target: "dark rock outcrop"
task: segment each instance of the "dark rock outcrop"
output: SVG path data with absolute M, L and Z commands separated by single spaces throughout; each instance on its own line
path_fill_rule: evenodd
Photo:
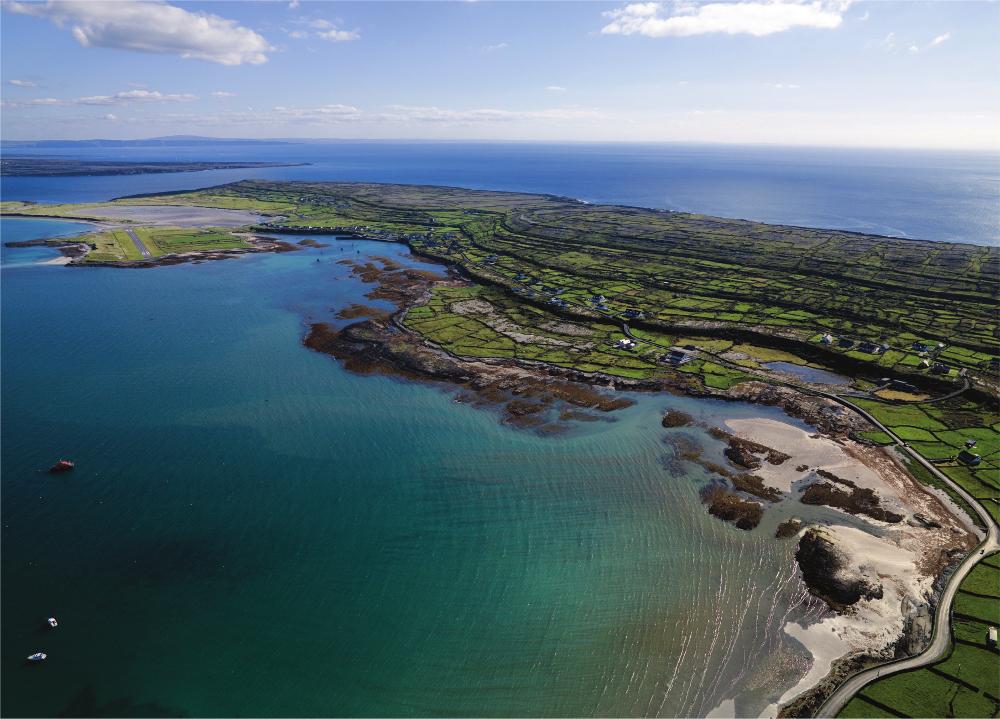
M 862 514 L 877 520 L 892 523 L 898 523 L 903 519 L 903 515 L 887 510 L 881 506 L 879 497 L 875 491 L 869 488 L 861 488 L 851 483 L 852 488 L 849 493 L 832 484 L 824 482 L 818 482 L 807 487 L 800 499 L 802 503 L 812 505 L 823 505 L 841 509 L 852 514 Z
M 702 500 L 707 506 L 710 514 L 720 519 L 733 523 L 737 528 L 748 531 L 754 528 L 758 525 L 763 514 L 763 508 L 760 503 L 746 500 L 728 490 L 720 484 L 715 483 L 707 486 L 701 493 Z
M 802 522 L 798 519 L 792 518 L 778 525 L 775 534 L 775 538 L 782 539 L 794 536 L 801 530 Z
M 662 426 L 668 428 L 682 427 L 691 425 L 694 421 L 692 417 L 686 413 L 676 410 L 668 410 L 662 420 Z
M 852 567 L 850 557 L 834 543 L 826 531 L 812 526 L 800 538 L 796 556 L 805 584 L 811 593 L 827 602 L 830 607 L 839 612 L 863 599 L 881 598 L 883 593 L 882 585 L 877 579 L 866 576 L 857 568 Z

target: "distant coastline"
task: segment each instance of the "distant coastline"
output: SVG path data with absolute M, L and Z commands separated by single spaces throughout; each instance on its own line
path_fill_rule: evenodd
M 10 177 L 100 176 L 192 172 L 212 170 L 266 168 L 304 166 L 310 163 L 268 162 L 129 162 L 76 160 L 60 158 L 23 157 L 0 159 L 0 176 Z

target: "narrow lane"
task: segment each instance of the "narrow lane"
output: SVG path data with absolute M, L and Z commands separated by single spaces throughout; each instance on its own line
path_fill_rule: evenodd
M 946 657 L 952 646 L 951 627 L 952 604 L 960 584 L 981 559 L 1000 550 L 1000 530 L 987 510 L 969 493 L 905 443 L 892 431 L 864 409 L 837 395 L 768 377 L 768 381 L 779 383 L 800 391 L 829 399 L 860 415 L 892 439 L 895 445 L 962 497 L 976 513 L 987 528 L 985 537 L 961 563 L 950 578 L 943 591 L 934 620 L 931 643 L 924 651 L 917 655 L 880 665 L 853 675 L 837 688 L 817 711 L 816 717 L 835 717 L 852 698 L 871 682 L 896 673 L 933 664 Z M 623 323 L 623 334 L 636 341 L 667 349 L 664 345 L 634 336 L 627 323 Z M 737 367 L 749 374 L 765 379 L 746 368 L 735 365 L 710 352 L 699 350 L 725 365 Z

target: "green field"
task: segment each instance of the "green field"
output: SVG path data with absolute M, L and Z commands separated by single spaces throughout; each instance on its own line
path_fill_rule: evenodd
M 223 230 L 163 227 L 136 227 L 132 229 L 154 258 L 169 254 L 242 248 L 251 246 L 243 239 Z M 145 259 L 125 229 L 116 229 L 84 235 L 73 240 L 91 244 L 93 248 L 85 257 L 85 261 L 91 263 L 122 262 L 139 261 Z
M 986 644 L 987 629 L 1000 623 L 1000 568 L 981 561 L 960 586 L 955 605 L 952 624 L 954 639 L 952 650 L 947 658 L 931 666 L 881 679 L 867 686 L 844 707 L 839 717 L 997 717 L 1000 713 L 1000 653 Z

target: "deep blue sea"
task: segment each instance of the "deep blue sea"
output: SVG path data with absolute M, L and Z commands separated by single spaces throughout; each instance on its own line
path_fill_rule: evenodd
M 675 407 L 713 424 L 734 417 L 785 417 L 773 408 L 646 394 L 604 421 L 574 425 L 562 436 L 544 436 L 502 425 L 493 411 L 460 404 L 448 388 L 354 374 L 300 344 L 309 322 L 330 320 L 369 290 L 336 260 L 381 255 L 412 266 L 425 266 L 399 245 L 338 239 L 329 248 L 142 270 L 42 265 L 58 253 L 48 248 L 2 249 L 0 256 L 2 636 L 0 642 L 3 716 L 700 716 L 733 699 L 739 715 L 757 714 L 806 673 L 809 655 L 781 629 L 788 621 L 810 621 L 823 610 L 805 594 L 793 562 L 794 544 L 771 538 L 782 513 L 772 509 L 755 532 L 742 532 L 707 515 L 697 496 L 709 475 L 677 458 L 676 435 L 683 434 L 721 462 L 721 444 L 698 429 L 662 429 L 661 413 Z M 948 204 L 928 189 L 921 202 L 881 201 L 855 186 L 866 173 L 824 171 L 802 160 L 782 175 L 770 161 L 735 163 L 729 180 L 759 193 L 760 203 L 716 188 L 724 160 L 698 161 L 699 150 L 657 148 L 658 161 L 628 148 L 502 146 L 337 144 L 291 148 L 317 164 L 303 168 L 99 178 L 5 179 L 4 199 L 76 201 L 218 183 L 246 176 L 391 180 L 554 192 L 597 201 L 629 202 L 815 224 L 846 217 L 820 188 L 795 217 L 782 211 L 805 191 L 791 176 L 810 172 L 825 177 L 820 186 L 865 199 L 851 216 L 916 235 L 972 232 L 994 220 L 931 211 Z M 81 223 L 3 219 L 0 232 L 4 242 L 79 233 Z M 971 162 L 935 175 L 958 195 L 962 173 L 994 178 Z M 700 169 L 702 193 L 687 185 L 668 157 Z M 241 149 L 243 160 L 274 159 L 293 150 L 278 147 Z M 37 472 L 62 456 L 76 460 L 77 470 L 58 476 Z M 209 158 L 200 151 L 128 154 L 144 159 Z M 914 166 L 898 163 L 878 177 L 914 177 Z M 50 654 L 43 666 L 28 666 L 23 659 L 36 650 Z M 61 624 L 54 632 L 43 624 L 53 614 Z
M 1000 154 L 661 144 L 547 144 L 372 142 L 305 142 L 279 145 L 143 148 L 5 149 L 5 154 L 44 154 L 110 160 L 206 160 L 309 162 L 310 166 L 162 175 L 77 178 L 3 178 L 3 198 L 59 202 L 95 201 L 128 194 L 210 186 L 245 178 L 343 180 L 429 184 L 560 194 L 596 203 L 617 203 L 797 225 L 835 228 L 912 238 L 1000 245 Z

